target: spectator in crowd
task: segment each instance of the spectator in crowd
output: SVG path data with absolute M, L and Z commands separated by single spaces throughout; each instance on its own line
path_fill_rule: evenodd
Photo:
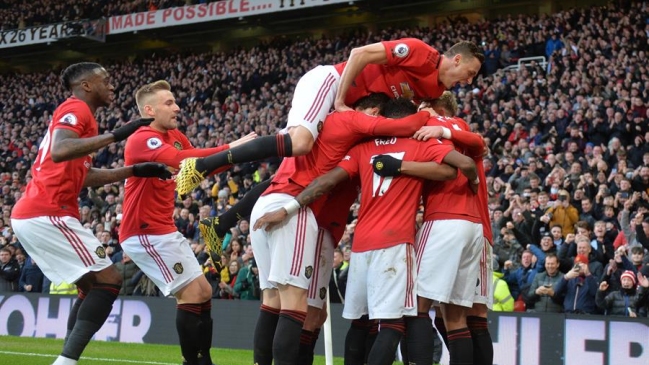
M 346 266 L 343 257 L 343 251 L 339 248 L 334 249 L 333 264 L 333 269 L 329 286 L 330 299 L 331 303 L 344 303 L 345 292 L 346 290 L 348 267 L 348 263 Z
M 514 309 L 514 304 L 515 300 L 510 291 L 508 285 L 503 278 L 503 274 L 500 270 L 500 266 L 497 259 L 494 258 L 492 265 L 493 273 L 493 306 L 492 310 L 495 311 L 508 312 L 512 312 Z
M 1 249 L 0 250 L 0 292 L 11 292 L 18 291 L 18 281 L 21 275 L 20 268 L 18 263 L 12 256 L 12 251 L 6 247 Z
M 43 285 L 44 277 L 43 273 L 35 261 L 30 258 L 27 258 L 26 262 L 21 271 L 19 282 L 19 291 L 26 292 L 41 293 L 43 289 Z
M 631 317 L 637 317 L 637 307 L 639 296 L 637 289 L 636 277 L 636 273 L 627 269 L 621 276 L 621 289 L 609 292 L 609 284 L 605 281 L 601 281 L 596 296 L 597 307 L 607 315 L 611 315 Z
M 621 276 L 626 271 L 631 271 L 635 273 L 639 271 L 641 267 L 635 267 L 632 262 L 627 258 L 627 247 L 621 246 L 614 252 L 614 258 L 609 260 L 609 261 L 605 267 L 600 282 L 606 281 L 608 285 L 607 291 L 618 291 L 621 287 Z
M 570 194 L 565 190 L 560 190 L 557 199 L 554 203 L 554 206 L 549 209 L 545 214 L 550 216 L 550 226 L 559 225 L 562 227 L 562 232 L 564 236 L 569 233 L 574 233 L 574 225 L 577 223 L 579 215 L 577 210 L 570 202 Z
M 254 257 L 243 259 L 243 265 L 238 274 L 234 288 L 234 292 L 236 297 L 243 300 L 260 300 L 259 276 L 258 269 Z
M 120 291 L 120 295 L 125 295 L 129 296 L 134 294 L 135 287 L 138 284 L 133 279 L 140 270 L 137 266 L 126 253 L 123 253 L 121 260 L 114 264 L 117 270 L 120 274 L 122 278 L 122 287 Z
M 517 300 L 520 295 L 527 294 L 537 272 L 536 261 L 533 261 L 534 255 L 528 250 L 524 250 L 521 257 L 520 266 L 515 269 L 511 260 L 504 261 L 504 274 L 503 278 L 509 286 L 513 299 Z
M 49 294 L 52 295 L 73 295 L 78 294 L 78 290 L 77 285 L 65 282 L 62 282 L 58 284 L 51 282 L 50 285 L 49 290 Z
M 598 280 L 591 273 L 588 266 L 589 260 L 586 255 L 580 254 L 575 257 L 575 266 L 568 273 L 564 274 L 562 279 L 555 285 L 554 289 L 555 295 L 564 297 L 563 304 L 565 314 L 567 313 L 597 314 L 597 310 L 595 298 L 598 287 Z
M 559 257 L 554 253 L 548 253 L 545 258 L 544 263 L 545 271 L 539 273 L 535 276 L 528 293 L 527 298 L 527 311 L 534 312 L 550 312 L 559 313 L 563 312 L 563 297 L 556 295 L 555 288 L 558 282 L 564 278 L 559 269 Z
M 219 289 L 218 294 L 218 298 L 223 299 L 233 299 L 237 298 L 237 294 L 234 289 L 239 271 L 239 260 L 230 260 L 228 268 L 228 281 L 224 281 L 223 277 L 218 285 Z

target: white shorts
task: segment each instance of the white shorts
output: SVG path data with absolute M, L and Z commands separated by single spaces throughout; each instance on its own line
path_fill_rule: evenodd
M 492 248 L 485 237 L 482 252 L 480 258 L 479 279 L 474 298 L 474 303 L 485 304 L 490 311 L 493 306 L 493 283 L 492 252 Z
M 307 290 L 314 273 L 315 245 L 318 232 L 317 222 L 310 208 L 306 207 L 298 210 L 299 211 L 269 232 L 263 228 L 251 231 L 251 241 L 259 272 L 260 286 L 262 290 L 275 288 L 279 285 L 289 285 Z M 279 209 L 295 197 L 287 194 L 273 193 L 259 197 L 253 208 L 251 215 L 250 225 L 254 226 L 257 220 L 266 213 Z
M 362 252 L 352 252 L 350 260 L 343 315 L 347 319 L 357 319 L 368 313 L 370 319 L 396 319 L 405 316 L 417 316 L 416 291 L 416 273 L 414 249 L 411 244 L 402 243 L 389 248 Z
M 316 140 L 322 128 L 324 122 L 334 103 L 335 96 L 337 92 L 340 75 L 333 65 L 327 65 L 325 66 L 318 66 L 309 71 L 301 77 L 296 86 L 289 113 L 286 129 L 297 126 L 302 126 L 308 129 Z
M 463 220 L 452 219 L 446 220 L 425 221 L 419 231 L 416 239 L 418 278 L 418 295 L 436 301 L 469 307 L 473 305 L 480 268 L 480 258 L 484 245 L 482 224 Z
M 12 228 L 27 253 L 38 265 L 46 277 L 52 281 L 56 286 L 64 282 L 71 284 L 77 282 L 81 277 L 89 272 L 97 272 L 110 267 L 112 263 L 100 241 L 95 237 L 90 229 L 84 228 L 76 218 L 69 216 L 43 216 L 27 219 L 11 219 Z
M 179 232 L 174 232 L 169 234 L 159 235 L 142 235 L 132 236 L 121 242 L 122 249 L 135 263 L 156 285 L 165 296 L 176 293 L 197 278 L 203 275 L 201 268 L 191 248 L 188 240 Z
M 307 301 L 309 306 L 322 309 L 326 300 L 326 296 L 333 269 L 333 259 L 334 247 L 333 238 L 330 232 L 319 227 L 315 251 L 316 253 L 314 264 L 315 272 L 309 287 Z

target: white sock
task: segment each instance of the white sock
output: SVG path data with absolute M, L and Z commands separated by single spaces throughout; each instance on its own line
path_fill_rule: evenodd
M 77 365 L 77 360 L 75 360 L 68 358 L 64 357 L 60 355 L 55 361 L 52 365 Z

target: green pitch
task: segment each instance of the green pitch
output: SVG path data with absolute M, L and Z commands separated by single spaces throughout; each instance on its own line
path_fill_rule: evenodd
M 79 362 L 79 365 L 112 365 L 121 364 L 181 365 L 181 360 L 179 346 L 142 344 L 132 344 L 112 342 L 91 341 Z M 0 364 L 23 365 L 50 365 L 61 351 L 63 340 L 35 338 L 27 338 L 11 336 L 0 336 Z M 252 365 L 252 350 L 237 350 L 217 348 L 212 350 L 212 357 L 217 365 Z M 316 356 L 314 365 L 325 365 L 324 356 Z M 342 358 L 334 358 L 334 365 L 343 365 Z

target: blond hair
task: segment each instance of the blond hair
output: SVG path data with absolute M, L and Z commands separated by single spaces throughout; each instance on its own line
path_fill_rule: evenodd
M 446 110 L 446 117 L 454 117 L 457 113 L 458 109 L 458 105 L 455 96 L 452 92 L 448 91 L 444 91 L 440 97 L 436 99 L 429 99 L 422 102 L 434 109 L 438 109 L 440 108 Z
M 141 114 L 144 114 L 144 106 L 150 97 L 154 95 L 158 91 L 162 90 L 171 91 L 171 86 L 167 81 L 163 80 L 158 80 L 140 87 L 135 93 L 136 103 Z

